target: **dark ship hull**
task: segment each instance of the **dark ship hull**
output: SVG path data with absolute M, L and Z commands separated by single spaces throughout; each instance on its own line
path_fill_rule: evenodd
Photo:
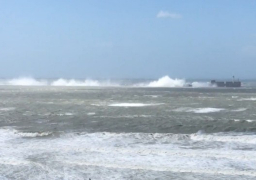
M 237 80 L 239 81 L 218 81 L 212 80 L 211 83 L 212 86 L 221 87 L 241 87 L 242 86 L 241 81 Z

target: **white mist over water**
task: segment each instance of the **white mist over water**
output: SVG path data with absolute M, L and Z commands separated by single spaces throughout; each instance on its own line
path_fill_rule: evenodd
M 29 77 L 21 77 L 19 78 L 3 80 L 0 80 L 0 85 L 19 86 L 75 86 L 90 86 L 92 87 L 103 86 L 107 87 L 112 86 L 118 86 L 120 85 L 116 83 L 112 83 L 112 82 L 107 80 L 103 81 L 94 80 L 90 79 L 81 80 L 71 79 L 65 79 L 61 78 L 53 81 L 44 79 L 36 79 Z
M 49 84 L 52 86 L 96 86 L 94 87 L 101 86 L 109 87 L 112 86 L 120 86 L 119 84 L 110 82 L 111 81 L 105 81 L 99 82 L 101 81 L 95 80 L 87 79 L 83 81 L 79 80 L 72 79 L 70 80 L 63 79 L 59 79 Z
M 16 78 L 8 80 L 4 80 L 0 81 L 0 85 L 4 85 L 17 86 L 44 86 L 48 85 L 48 82 L 45 80 L 37 80 L 33 78 L 29 77 L 19 77 L 21 78 Z
M 185 80 L 181 79 L 172 79 L 168 76 L 165 76 L 161 78 L 156 81 L 153 81 L 151 82 L 147 85 L 145 86 L 152 87 L 184 87 L 185 83 L 186 84 Z
M 183 79 L 176 79 L 178 78 L 173 79 L 168 76 L 163 76 L 165 77 L 162 77 L 157 80 L 149 82 L 133 83 L 135 84 L 131 83 L 130 85 L 119 83 L 121 82 L 116 82 L 109 80 L 99 80 L 87 79 L 83 80 L 71 79 L 64 79 L 62 78 L 54 80 L 38 79 L 37 79 L 30 77 L 23 77 L 11 79 L 5 79 L 0 80 L 0 85 L 17 86 L 72 86 L 70 87 L 82 86 L 87 87 L 85 86 L 92 87 L 117 87 L 121 86 L 128 87 L 166 87 L 175 88 L 188 87 L 189 83 L 187 82 Z M 192 82 L 191 85 L 196 88 L 205 87 L 210 87 L 209 83 L 201 82 Z

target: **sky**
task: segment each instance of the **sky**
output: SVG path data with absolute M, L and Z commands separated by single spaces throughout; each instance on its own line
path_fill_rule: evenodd
M 256 0 L 215 0 L 211 1 L 199 0 L 138 0 L 134 1 L 122 0 L 37 0 L 0 0 L 0 78 L 8 78 L 26 76 L 38 78 L 157 78 L 167 75 L 173 78 L 198 78 L 202 79 L 213 78 L 228 78 L 234 76 L 247 79 L 256 79 Z

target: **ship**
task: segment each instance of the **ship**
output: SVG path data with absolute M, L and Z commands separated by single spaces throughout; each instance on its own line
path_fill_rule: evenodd
M 213 86 L 218 87 L 241 87 L 242 85 L 241 81 L 239 79 L 237 80 L 236 81 L 234 75 L 233 77 L 233 81 L 221 81 L 211 80 L 210 84 Z

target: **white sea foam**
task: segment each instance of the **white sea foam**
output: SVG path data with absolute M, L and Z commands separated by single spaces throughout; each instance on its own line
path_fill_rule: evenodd
M 255 144 L 256 146 L 256 135 L 251 134 L 249 135 L 242 134 L 228 133 L 217 133 L 213 134 L 193 134 L 190 136 L 192 140 L 200 141 L 204 141 L 217 142 L 217 141 L 221 142 L 225 142 L 248 143 Z
M 234 112 L 239 112 L 246 111 L 248 109 L 246 108 L 238 108 L 240 109 L 230 110 Z
M 45 86 L 47 85 L 47 81 L 45 80 L 37 80 L 33 78 L 29 77 L 19 77 L 21 78 L 17 78 L 8 80 L 2 80 L 0 81 L 0 85 L 4 85 L 19 86 Z
M 72 79 L 70 80 L 63 79 L 59 79 L 57 80 L 52 82 L 51 85 L 54 86 L 107 86 L 105 87 L 112 86 L 119 86 L 119 84 L 110 82 L 111 81 L 105 81 L 99 82 L 101 81 L 95 80 L 87 79 L 83 81 L 79 80 Z
M 237 96 L 232 96 L 232 98 L 236 99 L 237 98 L 239 97 Z
M 0 129 L 0 143 L 1 147 L 0 160 L 0 174 L 4 177 L 12 177 L 22 170 L 23 174 L 18 174 L 19 179 L 25 179 L 33 173 L 33 178 L 45 177 L 47 179 L 65 179 L 72 174 L 74 179 L 83 179 L 83 174 L 89 174 L 96 179 L 102 179 L 102 177 L 108 177 L 112 170 L 118 177 L 113 179 L 123 179 L 122 176 L 129 170 L 143 170 L 147 174 L 153 171 L 182 172 L 199 173 L 204 175 L 213 174 L 216 176 L 225 174 L 230 176 L 241 175 L 256 177 L 256 154 L 255 150 L 256 146 L 256 135 L 251 135 L 239 133 L 223 133 L 209 134 L 199 133 L 190 135 L 180 134 L 172 134 L 166 133 L 162 134 L 154 133 L 109 133 L 105 132 L 97 133 L 74 133 L 62 135 L 60 138 L 34 138 L 33 141 L 21 137 L 25 136 L 22 132 Z M 247 145 L 254 149 L 249 150 L 240 150 L 233 147 Z M 203 148 L 206 144 L 211 144 L 211 148 Z M 63 167 L 68 169 L 67 174 L 63 173 Z M 95 173 L 102 169 L 101 173 Z
M 252 98 L 243 98 L 236 100 L 239 101 L 256 101 L 256 98 L 254 97 L 250 97 Z
M 4 141 L 17 138 L 28 137 L 39 137 L 48 136 L 52 134 L 52 132 L 20 132 L 14 129 L 0 129 L 0 142 L 3 141 Z
M 158 95 L 143 95 L 146 97 L 158 98 L 160 96 Z
M 187 80 L 183 79 L 179 79 L 175 78 L 176 79 L 171 78 L 168 76 L 164 76 L 158 79 L 159 80 L 152 81 L 148 83 L 143 83 L 137 84 L 134 86 L 145 87 L 188 87 L 188 84 L 191 84 L 185 81 Z M 203 82 L 193 82 L 191 83 L 192 87 L 196 88 L 207 87 L 211 87 L 209 83 Z
M 96 117 L 105 118 L 113 118 L 111 119 L 118 118 L 132 118 L 130 119 L 137 118 L 149 118 L 153 116 L 151 115 L 146 115 L 140 114 L 142 115 L 126 115 L 112 116 L 98 116 Z
M 251 122 L 256 122 L 256 120 L 249 120 L 251 119 L 246 120 L 234 119 L 235 122 L 243 122 L 241 121 L 246 122 L 244 121 L 248 122 L 253 123 Z
M 206 108 L 196 108 L 186 107 L 183 107 L 175 109 L 172 111 L 181 112 L 187 112 L 202 113 L 210 113 L 219 112 L 224 110 L 226 109 L 220 108 L 214 108 L 210 107 Z
M 0 85 L 22 86 L 69 86 L 100 87 L 117 87 L 121 86 L 130 87 L 187 87 L 189 83 L 188 83 L 183 79 L 175 79 L 171 78 L 168 76 L 163 76 L 157 80 L 145 83 L 146 82 L 142 82 L 137 84 L 125 85 L 107 80 L 99 80 L 87 79 L 83 80 L 71 79 L 66 79 L 60 78 L 56 80 L 51 81 L 51 80 L 40 79 L 36 79 L 31 77 L 22 77 L 11 79 L 5 79 L 0 80 Z M 209 83 L 201 82 L 195 82 L 191 83 L 193 87 L 210 87 Z
M 194 109 L 191 109 L 186 112 L 202 113 L 208 113 L 219 112 L 224 110 L 226 109 L 220 108 L 198 108 Z
M 56 115 L 60 116 L 71 116 L 75 114 L 68 112 L 64 113 L 60 113 Z
M 181 107 L 179 108 L 173 109 L 173 111 L 178 112 L 186 112 L 192 109 L 189 107 Z
M 98 81 L 89 80 L 81 81 L 75 80 L 73 79 L 69 80 L 63 79 L 59 79 L 51 83 L 52 86 L 98 86 L 100 85 Z
M 15 110 L 15 107 L 2 107 L 4 108 L 0 108 L 0 111 L 11 111 Z
M 245 120 L 248 122 L 256 122 L 256 120 Z
M 156 104 L 152 104 L 138 103 L 113 103 L 115 104 L 110 104 L 107 106 L 120 107 L 136 107 L 151 106 L 155 106 L 163 104 L 161 103 Z
M 102 81 L 95 80 L 89 79 L 81 80 L 69 79 L 65 79 L 61 78 L 53 81 L 46 80 L 42 80 L 36 79 L 29 77 L 21 77 L 17 78 L 4 80 L 0 80 L 0 85 L 20 86 L 107 86 L 119 86 L 119 84 L 115 83 L 112 82 L 108 80 Z
M 91 112 L 87 113 L 87 115 L 91 116 L 97 114 L 94 112 Z
M 48 136 L 52 134 L 52 132 L 22 132 L 24 133 L 20 132 L 16 134 L 20 135 L 18 136 L 25 137 L 39 137 Z
M 165 76 L 161 78 L 156 81 L 153 81 L 146 85 L 146 86 L 151 87 L 184 87 L 185 83 L 186 83 L 185 80 L 181 79 L 173 79 L 168 76 Z

